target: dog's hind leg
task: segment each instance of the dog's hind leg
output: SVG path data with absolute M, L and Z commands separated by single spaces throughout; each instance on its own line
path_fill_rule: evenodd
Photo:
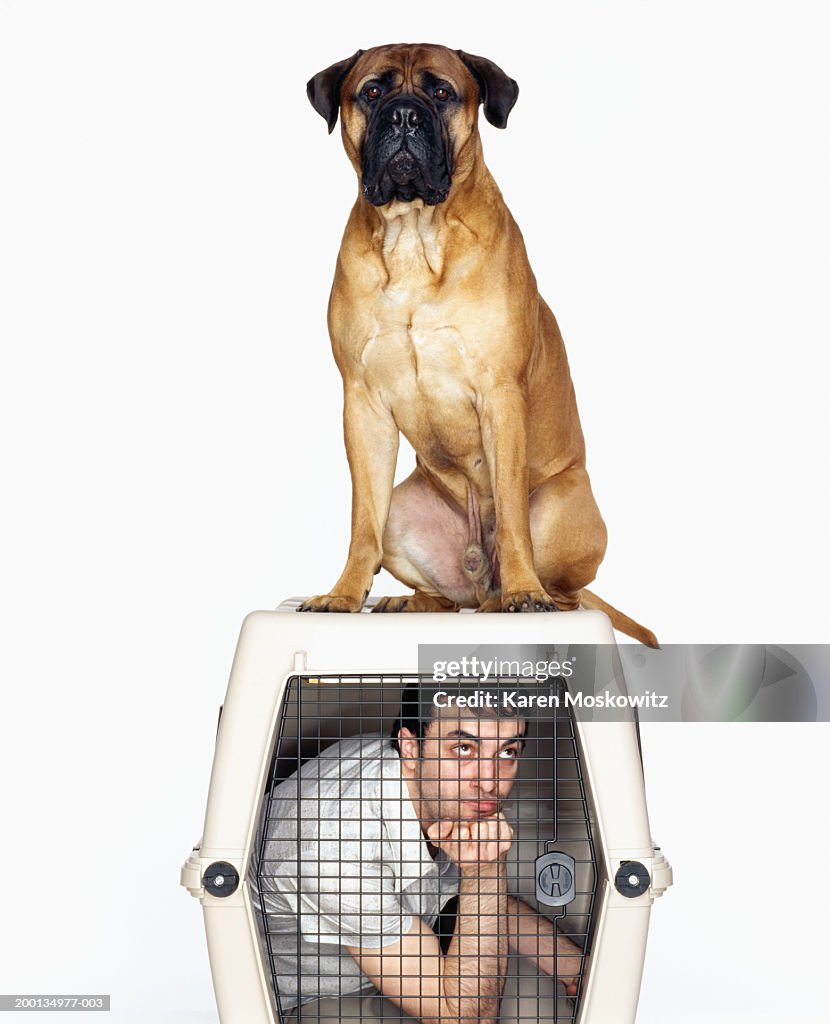
M 587 473 L 582 467 L 574 467 L 546 480 L 533 491 L 530 497 L 530 525 L 535 568 L 547 592 L 560 610 L 572 610 L 580 605 L 580 590 L 592 581 L 605 552 L 607 540 L 606 528 L 594 499 Z
M 379 613 L 404 612 L 457 612 L 459 605 L 443 597 L 416 590 L 412 595 L 387 596 L 380 598 L 371 611 Z
M 414 595 L 382 598 L 375 607 L 374 611 L 444 611 L 477 606 L 476 585 L 462 567 L 463 557 L 473 558 L 468 517 L 442 497 L 417 469 L 394 489 L 383 541 L 383 567 L 400 581 L 414 589 Z M 483 555 L 486 542 L 480 538 L 479 545 Z
M 615 628 L 649 646 L 659 646 L 652 632 L 584 588 L 594 579 L 606 547 L 606 529 L 593 496 L 587 474 L 583 468 L 573 468 L 547 480 L 534 490 L 530 498 L 530 520 L 535 566 L 547 592 L 560 610 L 571 610 L 580 606 L 602 610 L 610 619 Z

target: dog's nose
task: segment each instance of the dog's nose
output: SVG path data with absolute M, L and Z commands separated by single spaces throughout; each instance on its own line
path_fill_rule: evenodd
M 413 107 L 397 106 L 391 112 L 391 124 L 396 128 L 405 132 L 409 132 L 417 128 L 421 120 L 419 112 Z

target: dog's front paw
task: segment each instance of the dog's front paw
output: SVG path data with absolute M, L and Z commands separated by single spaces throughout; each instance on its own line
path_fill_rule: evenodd
M 546 592 L 539 590 L 532 591 L 520 591 L 503 593 L 490 598 L 481 605 L 478 611 L 483 612 L 499 611 L 506 612 L 543 612 L 558 611 L 557 606 Z
M 297 610 L 301 612 L 326 612 L 345 613 L 360 612 L 366 599 L 345 595 L 327 594 L 312 597 L 302 603 Z

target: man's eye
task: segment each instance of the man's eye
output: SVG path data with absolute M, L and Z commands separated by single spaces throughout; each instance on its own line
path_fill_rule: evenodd
M 463 743 L 459 744 L 453 748 L 453 752 L 461 756 L 466 756 L 472 753 L 473 749 L 472 744 Z
M 381 86 L 376 85 L 369 85 L 364 90 L 364 95 L 367 100 L 373 101 L 379 98 L 382 92 Z
M 500 752 L 500 758 L 507 760 L 516 760 L 518 757 L 518 748 L 507 748 Z

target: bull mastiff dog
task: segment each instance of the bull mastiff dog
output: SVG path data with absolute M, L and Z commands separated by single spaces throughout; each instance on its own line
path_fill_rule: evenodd
M 490 60 L 437 45 L 386 45 L 358 52 L 316 74 L 307 85 L 309 100 L 333 131 L 340 113 L 343 143 L 359 180 L 359 193 L 341 242 L 327 318 L 334 355 L 343 379 L 345 441 L 352 482 L 351 538 L 346 566 L 330 593 L 304 601 L 302 611 L 359 612 L 381 565 L 414 591 L 411 595 L 380 599 L 375 612 L 458 610 L 533 612 L 585 606 L 605 610 L 615 627 L 648 644 L 657 644 L 652 633 L 586 590 L 604 556 L 607 536 L 586 472 L 584 441 L 562 338 L 553 314 L 539 294 L 521 234 L 484 162 L 477 123 L 480 104 L 489 123 L 503 129 L 519 92 L 517 84 Z M 415 472 L 393 488 L 400 432 L 417 454 Z

